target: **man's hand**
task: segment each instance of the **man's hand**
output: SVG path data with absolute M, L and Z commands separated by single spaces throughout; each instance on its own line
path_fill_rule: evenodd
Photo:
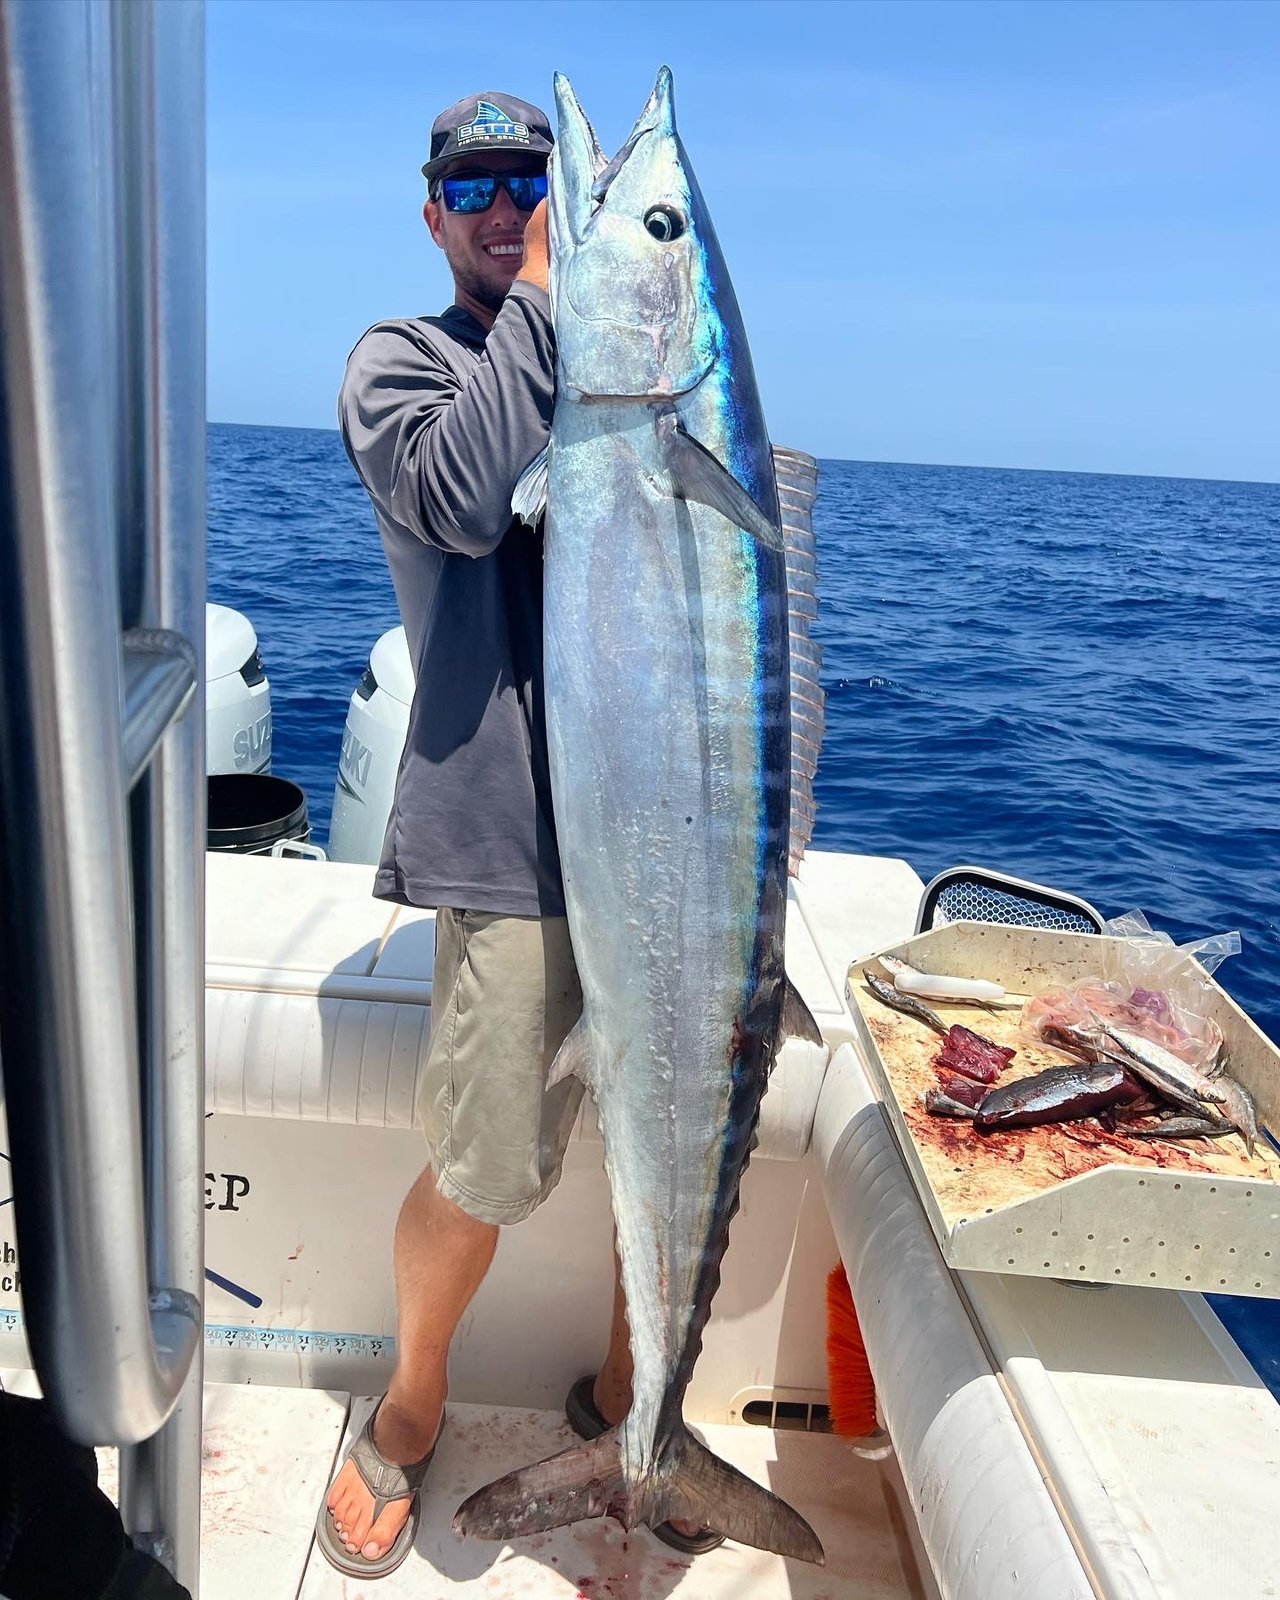
M 547 202 L 544 198 L 530 215 L 523 237 L 524 254 L 522 267 L 514 281 L 534 284 L 546 292 L 549 287 L 549 250 L 547 220 Z

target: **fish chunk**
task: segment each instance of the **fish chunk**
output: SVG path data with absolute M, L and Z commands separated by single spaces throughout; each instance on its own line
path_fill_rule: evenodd
M 967 1120 L 973 1120 L 976 1110 L 966 1102 L 955 1097 L 940 1089 L 931 1088 L 925 1092 L 924 1102 L 926 1109 L 931 1115 Z
M 975 1115 L 975 1127 L 987 1131 L 1083 1119 L 1116 1104 L 1139 1098 L 1145 1090 L 1125 1068 L 1104 1064 L 1054 1067 L 993 1089 L 984 1098 Z

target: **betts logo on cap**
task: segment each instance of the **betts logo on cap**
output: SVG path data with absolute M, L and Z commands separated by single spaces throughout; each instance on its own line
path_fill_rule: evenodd
M 496 139 L 529 142 L 530 132 L 527 124 L 513 120 L 501 108 L 490 102 L 481 100 L 477 104 L 476 115 L 471 123 L 460 125 L 456 131 L 456 141 L 459 146 Z

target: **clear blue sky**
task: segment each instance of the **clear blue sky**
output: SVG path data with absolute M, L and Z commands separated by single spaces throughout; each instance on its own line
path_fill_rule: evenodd
M 553 70 L 566 71 L 610 152 L 625 137 L 663 61 L 674 69 L 680 128 L 717 226 L 747 323 L 773 438 L 831 457 L 1280 480 L 1280 5 L 1249 2 L 985 3 L 615 3 L 482 0 L 210 0 L 208 11 L 210 414 L 214 420 L 329 427 L 346 351 L 372 320 L 439 310 L 450 300 L 448 274 L 419 217 L 429 125 L 439 108 L 473 89 L 505 89 L 549 107 Z

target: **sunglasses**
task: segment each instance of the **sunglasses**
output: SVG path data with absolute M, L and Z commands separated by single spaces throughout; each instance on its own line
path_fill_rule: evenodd
M 467 214 L 485 213 L 494 203 L 500 186 L 505 190 L 515 208 L 522 212 L 532 212 L 547 193 L 547 177 L 545 173 L 529 174 L 503 173 L 476 173 L 443 177 L 440 183 L 445 210 Z

